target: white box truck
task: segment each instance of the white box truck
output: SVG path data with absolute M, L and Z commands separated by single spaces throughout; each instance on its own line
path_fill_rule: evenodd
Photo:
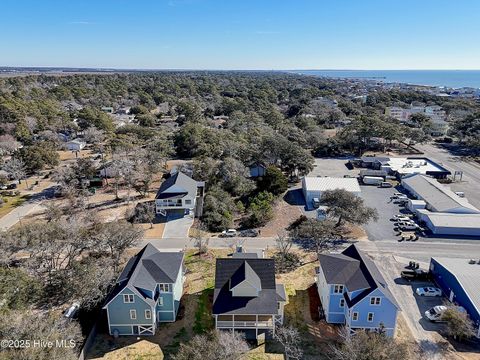
M 384 181 L 383 177 L 369 176 L 364 176 L 362 179 L 363 183 L 367 185 L 381 185 Z

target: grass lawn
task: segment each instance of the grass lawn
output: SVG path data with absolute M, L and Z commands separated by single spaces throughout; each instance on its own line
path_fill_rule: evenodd
M 3 202 L 4 200 L 3 206 L 0 207 L 0 217 L 1 217 L 7 214 L 11 211 L 16 207 L 21 206 L 24 202 L 28 200 L 29 196 L 27 195 L 19 195 L 15 196 L 2 196 Z

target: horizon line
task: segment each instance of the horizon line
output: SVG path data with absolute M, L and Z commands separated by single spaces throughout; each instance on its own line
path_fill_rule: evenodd
M 115 71 L 254 71 L 277 72 L 287 72 L 310 71 L 480 71 L 480 69 L 467 69 L 441 68 L 443 69 L 428 68 L 394 69 L 395 68 L 383 69 L 372 69 L 350 68 L 323 68 L 275 69 L 258 68 L 252 69 L 244 69 L 240 68 L 234 69 L 208 68 L 152 68 L 108 67 L 104 67 L 72 66 L 6 66 L 0 65 L 0 69 L 55 69 L 92 70 Z

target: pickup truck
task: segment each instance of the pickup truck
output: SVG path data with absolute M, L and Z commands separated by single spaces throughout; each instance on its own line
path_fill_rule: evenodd
M 427 280 L 429 277 L 429 272 L 421 269 L 416 269 L 412 270 L 405 270 L 401 271 L 401 277 L 409 281 L 414 280 Z

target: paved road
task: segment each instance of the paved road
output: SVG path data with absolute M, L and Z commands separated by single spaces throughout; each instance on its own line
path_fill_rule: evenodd
M 446 149 L 440 146 L 436 146 L 431 144 L 426 144 L 422 145 L 415 145 L 419 150 L 423 151 L 425 156 L 440 163 L 453 173 L 456 171 L 463 171 L 463 177 L 461 182 L 452 183 L 450 186 L 454 191 L 463 191 L 470 202 L 475 206 L 480 208 L 480 164 L 473 162 L 465 161 L 459 156 L 454 155 Z
M 7 230 L 23 219 L 25 217 L 37 211 L 43 210 L 42 201 L 46 199 L 54 197 L 54 191 L 53 187 L 45 189 L 40 192 L 28 191 L 22 193 L 25 195 L 30 195 L 30 199 L 23 204 L 15 208 L 7 214 L 0 218 L 0 231 L 4 231 Z

